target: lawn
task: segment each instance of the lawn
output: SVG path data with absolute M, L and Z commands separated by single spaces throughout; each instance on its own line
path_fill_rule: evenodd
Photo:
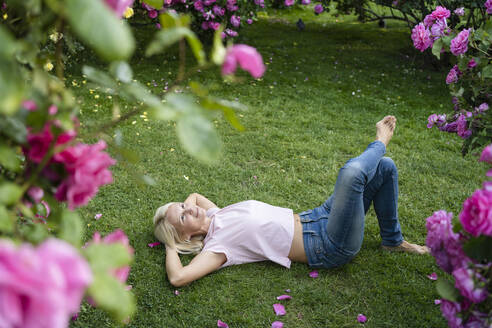
M 270 327 L 273 321 L 280 320 L 288 327 L 359 327 L 356 318 L 360 312 L 367 316 L 366 327 L 447 327 L 434 300 L 438 297 L 434 283 L 426 276 L 433 272 L 444 277 L 432 257 L 389 253 L 381 250 L 378 225 L 373 209 L 368 212 L 363 248 L 352 262 L 338 269 L 319 271 L 319 278 L 309 277 L 310 267 L 294 262 L 289 270 L 270 262 L 253 263 L 222 269 L 175 292 L 166 277 L 164 246 L 148 247 L 148 243 L 154 242 L 151 221 L 156 208 L 170 201 L 182 201 L 192 192 L 203 194 L 221 207 L 252 198 L 298 212 L 320 205 L 332 192 L 339 168 L 351 157 L 358 155 L 375 136 L 375 123 L 385 115 L 392 114 L 398 118 L 397 128 L 387 153 L 399 167 L 400 187 L 399 210 L 404 237 L 411 242 L 425 243 L 425 219 L 440 208 L 458 214 L 462 203 L 480 184 L 486 169 L 473 155 L 461 158 L 461 138 L 426 128 L 427 117 L 434 112 L 446 112 L 452 105 L 444 80 L 446 72 L 433 70 L 411 46 L 408 28 L 389 22 L 387 29 L 378 28 L 377 23 L 360 24 L 351 17 L 314 16 L 311 10 L 294 9 L 285 13 L 272 12 L 242 31 L 237 43 L 245 43 L 257 48 L 268 67 L 263 79 L 254 80 L 245 74 L 242 84 L 225 84 L 217 72 L 200 72 L 193 78 L 206 85 L 219 97 L 245 104 L 249 109 L 238 114 L 245 131 L 237 132 L 221 116 L 213 120 L 223 142 L 222 158 L 215 166 L 209 166 L 198 162 L 185 153 L 177 139 L 173 123 L 152 121 L 143 112 L 119 126 L 125 146 L 139 154 L 140 163 L 125 165 L 121 162 L 113 167 L 114 183 L 103 188 L 88 206 L 78 211 L 87 225 L 86 240 L 96 231 L 106 234 L 117 228 L 124 230 L 136 252 L 128 281 L 136 297 L 137 311 L 127 327 L 216 327 L 218 318 L 233 327 Z M 98 89 L 92 89 L 81 74 L 81 65 L 71 67 L 68 83 L 75 81 L 75 93 L 81 104 L 82 131 L 88 132 L 102 120 L 110 118 L 113 101 Z M 176 77 L 178 60 L 174 51 L 167 54 L 146 58 L 138 53 L 132 60 L 136 79 L 148 85 L 158 94 Z M 84 303 L 77 321 L 72 322 L 71 327 L 112 327 L 118 325 L 103 312 Z M 155 178 L 156 186 L 140 186 L 132 176 L 138 171 Z M 275 303 L 284 303 L 287 313 L 284 317 L 276 317 L 271 306 Z M 144 45 L 154 29 L 143 27 L 136 34 Z M 306 30 L 298 32 L 295 23 L 300 16 L 306 22 Z M 277 301 L 275 297 L 283 294 L 290 288 L 291 301 Z M 92 56 L 85 56 L 80 64 L 94 64 Z M 121 111 L 126 111 L 139 104 L 126 104 Z M 189 262 L 192 256 L 182 256 L 183 263 Z M 100 220 L 93 220 L 96 213 L 102 213 Z M 117 130 L 105 131 L 112 136 Z

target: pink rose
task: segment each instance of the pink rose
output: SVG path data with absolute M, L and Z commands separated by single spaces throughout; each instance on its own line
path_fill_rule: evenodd
M 196 1 L 195 0 L 194 7 L 197 11 L 203 11 L 204 7 L 202 2 L 200 1 Z
M 463 204 L 463 208 L 459 215 L 459 218 L 465 231 L 476 237 L 482 235 L 492 236 L 492 191 L 479 189 L 474 192 Z
M 90 145 L 80 143 L 75 146 L 69 147 L 54 156 L 55 161 L 64 165 L 65 169 L 69 175 L 58 188 L 55 194 L 55 198 L 60 201 L 67 201 L 70 209 L 86 205 L 89 201 L 98 191 L 98 187 L 112 182 L 112 174 L 107 168 L 117 162 L 102 150 L 106 148 L 105 141 L 101 141 L 96 144 Z
M 202 22 L 201 27 L 203 30 L 207 30 L 209 29 L 209 25 L 207 21 L 203 21 L 205 22 Z
M 468 65 L 467 63 L 468 68 L 474 68 L 477 64 L 475 60 L 474 59 L 473 57 L 468 63 Z
M 492 164 L 492 144 L 490 144 L 486 147 L 485 147 L 481 154 L 479 161 L 488 162 L 486 163 Z M 488 109 L 488 106 L 487 107 Z
M 486 6 L 487 12 L 486 10 L 487 14 L 492 14 L 492 0 L 487 0 L 484 4 L 485 8 Z
M 266 68 L 263 63 L 262 58 L 255 48 L 242 44 L 238 44 L 240 45 L 235 45 L 229 48 L 226 54 L 224 62 L 222 68 L 222 74 L 225 75 L 233 74 L 237 67 L 237 63 L 239 63 L 240 67 L 244 70 L 248 71 L 254 78 L 260 78 L 263 74 Z
M 436 19 L 432 14 L 428 14 L 424 19 L 423 23 L 425 27 L 429 27 L 432 26 L 432 25 Z
M 465 14 L 465 12 L 464 7 L 461 7 L 456 9 L 455 8 L 454 13 L 459 16 L 464 16 Z
M 459 74 L 461 73 L 459 70 L 457 65 L 455 65 L 450 71 L 447 76 L 446 79 L 446 84 L 450 84 L 455 83 L 458 81 Z
M 240 17 L 238 16 L 232 15 L 230 19 L 231 24 L 235 27 L 236 27 L 236 28 L 240 26 Z
M 19 248 L 7 240 L 0 240 L 0 297 L 2 301 L 0 308 L 0 320 L 2 327 L 47 328 L 65 328 L 73 314 L 78 312 L 85 290 L 92 281 L 92 273 L 88 264 L 70 244 L 57 239 L 48 239 L 36 248 L 29 244 L 22 244 Z
M 213 13 L 218 16 L 223 16 L 225 13 L 225 9 L 220 7 L 216 5 L 213 8 Z
M 152 19 L 156 18 L 158 15 L 158 11 L 154 10 L 150 10 L 149 12 L 148 10 L 148 17 Z
M 311 0 L 301 0 L 301 4 L 304 5 L 309 5 L 311 2 Z
M 34 186 L 30 188 L 27 193 L 32 200 L 36 203 L 39 203 L 42 199 L 44 195 L 44 193 L 43 189 L 37 186 Z
M 473 132 L 466 127 L 468 126 L 467 121 L 465 115 L 461 114 L 460 114 L 456 122 L 457 122 L 457 133 L 462 139 L 466 139 L 471 136 L 472 133 Z M 466 112 L 471 116 L 472 115 L 470 112 Z
M 261 7 L 262 8 L 264 8 L 265 4 L 264 6 L 264 0 L 254 0 L 255 4 Z
M 105 0 L 106 5 L 108 5 L 118 17 L 122 17 L 124 12 L 125 12 L 126 8 L 131 7 L 133 4 L 134 0 Z
M 466 29 L 462 31 L 455 37 L 455 38 L 451 40 L 451 44 L 450 49 L 453 54 L 453 55 L 457 56 L 464 53 L 468 50 L 468 41 L 470 30 L 471 29 Z
M 450 11 L 444 7 L 440 6 L 437 6 L 435 10 L 431 13 L 432 17 L 437 20 L 438 19 L 442 19 L 449 18 L 450 16 Z
M 210 21 L 208 25 L 211 29 L 216 30 L 220 27 L 220 23 L 216 22 Z
M 253 20 L 251 19 L 247 19 L 246 23 L 247 21 L 247 24 L 251 25 L 253 22 Z
M 27 139 L 28 147 L 24 148 L 24 152 L 30 160 L 36 163 L 40 163 L 50 148 L 53 141 L 54 137 L 51 131 L 51 123 L 47 123 L 44 127 L 42 131 L 35 133 L 28 132 Z M 55 146 L 59 146 L 68 142 L 72 140 L 76 136 L 75 131 L 65 131 L 56 138 Z
M 284 2 L 285 6 L 290 6 L 294 5 L 295 1 L 296 0 L 285 0 Z
M 105 244 L 111 244 L 118 243 L 123 245 L 127 250 L 128 254 L 133 255 L 135 250 L 129 245 L 129 241 L 127 235 L 120 229 L 118 229 L 101 239 L 101 236 L 99 232 L 95 232 L 92 240 L 85 245 L 85 247 L 93 243 L 98 244 L 102 243 Z M 129 266 L 125 266 L 120 268 L 114 268 L 111 273 L 114 277 L 120 281 L 120 282 L 125 283 L 127 279 L 129 274 L 130 268 Z
M 425 27 L 423 23 L 420 23 L 413 28 L 411 36 L 412 39 L 414 44 L 414 47 L 422 52 L 426 50 L 427 48 L 431 46 L 432 42 L 430 31 Z
M 29 111 L 36 111 L 37 109 L 37 104 L 32 100 L 26 100 L 22 102 L 22 107 L 28 110 Z
M 235 31 L 231 29 L 226 29 L 225 31 L 226 35 L 233 37 L 239 36 L 237 35 L 239 34 Z
M 486 299 L 488 295 L 487 288 L 476 288 L 475 284 L 475 280 L 485 280 L 480 276 L 478 274 L 474 274 L 474 270 L 463 267 L 455 270 L 452 273 L 455 280 L 455 286 L 460 292 L 464 296 L 474 303 L 479 303 Z
M 227 0 L 226 6 L 229 11 L 233 12 L 238 10 L 239 9 L 237 5 L 235 4 L 237 3 L 236 0 Z
M 323 6 L 321 4 L 317 4 L 316 6 L 315 4 L 314 10 L 315 14 L 319 14 L 323 12 L 324 10 Z
M 444 35 L 446 31 L 447 27 L 447 24 L 446 19 L 437 19 L 433 25 L 432 26 L 430 31 L 433 38 L 433 40 L 435 40 Z

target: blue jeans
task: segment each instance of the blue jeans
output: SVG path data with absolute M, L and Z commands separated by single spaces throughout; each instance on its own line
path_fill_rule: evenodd
M 303 242 L 309 265 L 318 268 L 330 268 L 342 265 L 349 261 L 357 254 L 361 247 L 364 234 L 364 222 L 365 216 L 372 202 L 377 216 L 383 245 L 390 246 L 396 246 L 402 243 L 403 239 L 398 218 L 397 204 L 398 196 L 398 171 L 392 159 L 383 156 L 386 151 L 385 145 L 379 141 L 373 141 L 360 156 L 350 159 L 339 171 L 333 194 L 319 207 L 300 213 L 303 230 Z

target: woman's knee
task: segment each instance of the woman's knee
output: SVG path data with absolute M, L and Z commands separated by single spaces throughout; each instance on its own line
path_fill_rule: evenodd
M 361 164 L 356 161 L 349 161 L 340 169 L 339 176 L 342 176 L 344 179 L 355 180 L 362 178 L 363 178 L 363 170 Z
M 389 157 L 383 157 L 380 161 L 379 165 L 382 167 L 384 173 L 385 172 L 393 172 L 397 173 L 398 171 L 395 162 Z

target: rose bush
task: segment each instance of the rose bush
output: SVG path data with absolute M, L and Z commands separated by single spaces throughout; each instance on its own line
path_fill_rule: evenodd
M 464 202 L 462 210 L 459 215 L 459 224 L 452 226 L 452 214 L 442 210 L 436 212 L 426 220 L 427 235 L 426 243 L 440 268 L 451 275 L 454 280 L 454 284 L 444 279 L 439 279 L 437 289 L 442 298 L 441 303 L 441 310 L 450 327 L 456 328 L 463 327 L 489 327 L 492 323 L 492 316 L 490 310 L 492 283 L 492 192 L 491 180 L 484 182 L 482 189 L 478 189 Z M 482 151 L 480 160 L 492 165 L 492 143 Z
M 428 128 L 436 126 L 439 130 L 454 133 L 464 139 L 462 150 L 463 155 L 476 148 L 482 147 L 490 142 L 492 135 L 492 113 L 488 112 L 492 87 L 492 71 L 491 56 L 489 51 L 492 40 L 492 22 L 490 16 L 477 28 L 465 28 L 473 12 L 467 16 L 467 9 L 461 8 L 453 13 L 445 8 L 438 6 L 433 12 L 427 15 L 423 21 L 414 27 L 411 35 L 415 48 L 422 52 L 432 47 L 432 53 L 439 59 L 442 53 L 450 52 L 454 56 L 451 60 L 456 63 L 450 70 L 445 80 L 449 87 L 452 97 L 453 109 L 451 113 L 430 115 L 428 119 Z M 448 24 L 448 19 L 458 22 L 452 29 Z M 486 1 L 483 8 L 488 8 Z
M 237 64 L 255 77 L 261 77 L 265 70 L 261 56 L 255 49 L 245 45 L 224 47 L 220 27 L 214 35 L 214 46 L 208 60 L 198 37 L 190 29 L 190 17 L 167 12 L 158 16 L 162 27 L 146 49 L 147 57 L 159 53 L 176 42 L 189 44 L 198 65 L 189 69 L 181 64 L 177 78 L 163 96 L 157 96 L 133 78 L 133 71 L 127 61 L 133 53 L 136 44 L 130 27 L 122 17 L 130 17 L 133 0 L 69 0 L 60 2 L 10 1 L 1 2 L 2 20 L 0 24 L 0 264 L 0 327 L 66 327 L 72 315 L 78 312 L 83 298 L 112 314 L 117 321 L 127 323 L 135 309 L 135 302 L 127 284 L 134 251 L 122 229 L 103 237 L 97 232 L 91 241 L 81 248 L 85 224 L 74 210 L 87 204 L 103 186 L 114 181 L 110 167 L 118 162 L 135 161 L 135 154 L 122 147 L 122 134 L 116 127 L 121 122 L 146 110 L 155 120 L 174 121 L 178 136 L 185 150 L 203 162 L 212 163 L 220 154 L 220 142 L 210 119 L 222 112 L 236 129 L 242 129 L 234 111 L 245 107 L 240 104 L 215 98 L 202 86 L 195 82 L 185 85 L 183 81 L 200 69 L 221 69 L 228 74 L 227 79 L 233 83 Z M 84 66 L 82 70 L 88 80 L 112 96 L 114 103 L 112 120 L 88 126 L 83 134 L 76 113 L 81 112 L 63 75 L 68 62 L 64 52 L 78 43 L 93 50 L 100 59 L 108 62 L 107 71 Z M 122 100 L 135 105 L 131 110 L 120 112 L 117 103 Z M 153 184 L 150 177 L 136 173 L 143 182 Z M 88 138 L 99 140 L 94 144 L 83 143 Z M 232 24 L 242 23 L 237 15 Z M 190 88 L 190 93 L 176 91 L 186 89 Z M 105 151 L 111 148 L 112 156 Z M 47 59 L 51 65 L 47 70 Z

